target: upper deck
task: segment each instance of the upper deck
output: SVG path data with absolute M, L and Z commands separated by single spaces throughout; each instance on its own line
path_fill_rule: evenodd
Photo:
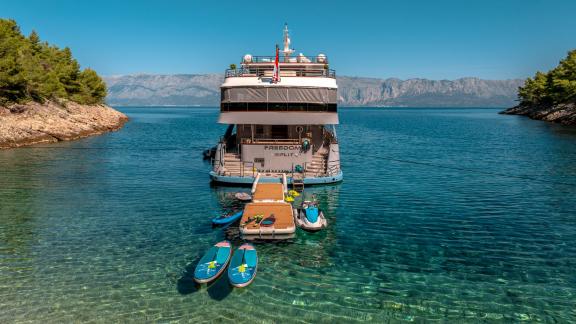
M 289 125 L 314 124 L 318 125 L 331 124 L 338 124 L 337 109 L 337 91 L 336 72 L 329 68 L 329 61 L 327 55 L 306 56 L 301 53 L 293 56 L 294 50 L 290 48 L 290 41 L 287 25 L 284 30 L 284 49 L 280 50 L 276 45 L 276 56 L 253 56 L 249 54 L 244 55 L 238 67 L 233 63 L 226 71 L 224 81 L 221 87 L 221 111 L 219 122 L 227 124 L 274 124 Z
M 336 73 L 334 69 L 329 69 L 328 60 L 325 55 L 320 55 L 313 57 L 308 57 L 301 55 L 294 57 L 290 57 L 286 56 L 280 59 L 279 63 L 280 77 L 305 77 L 336 78 Z M 275 57 L 271 56 L 258 56 L 244 55 L 240 68 L 227 69 L 225 72 L 225 78 L 240 77 L 255 77 L 259 78 L 268 77 L 272 77 L 274 72 L 274 65 Z

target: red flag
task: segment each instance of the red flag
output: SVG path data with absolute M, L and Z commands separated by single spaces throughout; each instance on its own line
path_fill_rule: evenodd
M 276 47 L 276 53 L 274 66 L 274 70 L 273 74 L 272 83 L 276 83 L 280 82 L 279 69 L 279 48 L 277 44 Z

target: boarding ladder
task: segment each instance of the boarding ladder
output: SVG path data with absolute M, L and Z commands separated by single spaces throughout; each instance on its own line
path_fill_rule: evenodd
M 304 186 L 303 174 L 301 173 L 293 173 L 292 176 L 292 185 L 293 189 L 299 192 L 302 192 L 304 189 L 305 184 Z

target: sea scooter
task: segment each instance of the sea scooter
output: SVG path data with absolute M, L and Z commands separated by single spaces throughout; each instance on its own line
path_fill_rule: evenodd
M 325 217 L 322 211 L 318 207 L 317 202 L 309 201 L 304 201 L 301 208 L 294 209 L 294 218 L 297 226 L 307 231 L 314 232 L 321 230 L 327 226 L 327 222 Z

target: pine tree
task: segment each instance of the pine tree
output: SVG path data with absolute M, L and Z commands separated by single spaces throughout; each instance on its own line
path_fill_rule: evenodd
M 31 100 L 42 102 L 47 99 L 66 99 L 85 104 L 92 104 L 103 103 L 106 95 L 106 85 L 94 70 L 88 69 L 82 71 L 79 64 L 73 57 L 70 48 L 59 49 L 55 46 L 51 46 L 46 42 L 42 42 L 36 31 L 32 31 L 28 37 L 23 36 L 15 21 L 11 20 L 0 19 L 0 105 L 4 105 Z
M 80 73 L 80 80 L 86 94 L 85 101 L 90 104 L 98 104 L 103 103 L 105 98 L 107 94 L 107 89 L 105 84 L 101 78 L 97 74 L 93 69 L 87 68 Z
M 559 66 L 554 69 L 550 72 L 551 84 L 553 91 L 553 100 L 560 103 L 569 101 L 576 102 L 576 49 L 569 52 L 567 57 L 560 62 Z
M 568 54 L 566 58 L 560 61 L 559 65 L 555 68 L 547 73 L 537 72 L 534 78 L 528 78 L 525 82 L 524 86 L 520 87 L 518 94 L 521 104 L 536 105 L 543 105 L 559 104 L 571 102 L 576 102 L 576 50 L 572 50 Z
M 0 20 L 0 104 L 4 104 L 10 102 L 18 102 L 26 96 L 26 81 L 23 69 L 19 64 L 18 60 L 19 56 L 18 49 L 23 45 L 23 38 L 17 25 L 14 20 Z
M 34 51 L 34 53 L 39 53 L 41 50 L 41 43 L 40 38 L 34 29 L 29 36 L 28 39 L 32 48 Z

